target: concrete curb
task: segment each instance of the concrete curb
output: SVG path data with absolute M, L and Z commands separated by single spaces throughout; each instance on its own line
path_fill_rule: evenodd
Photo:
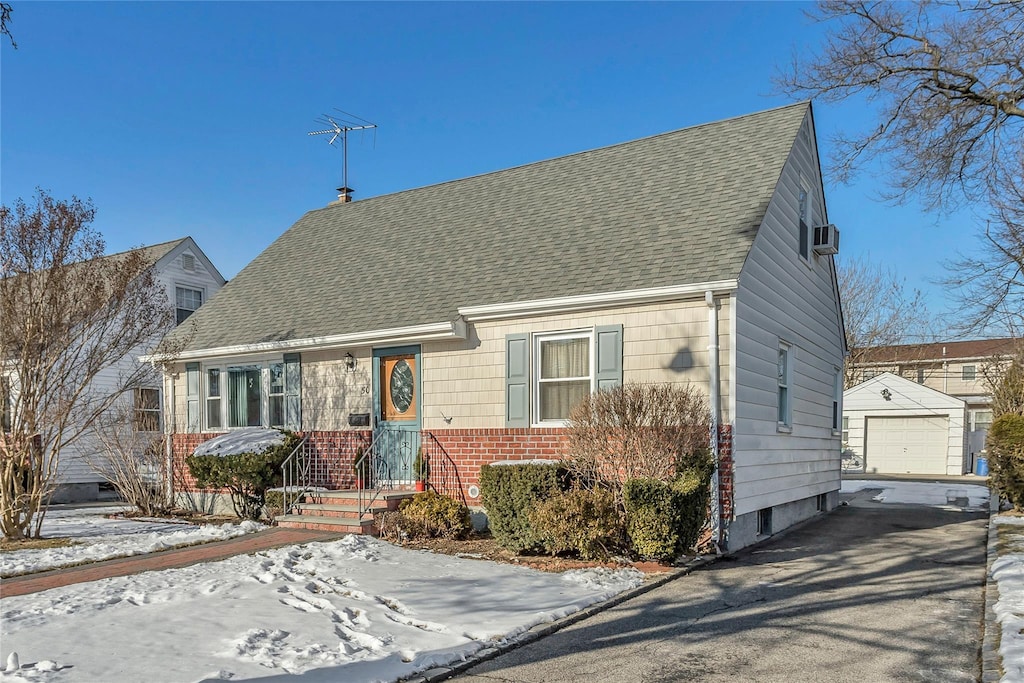
M 999 494 L 993 490 L 990 494 L 990 502 L 987 549 L 984 609 L 983 621 L 984 625 L 981 653 L 982 674 L 981 679 L 982 683 L 995 683 L 1001 680 L 1002 674 L 999 646 L 1001 635 L 1001 628 L 994 611 L 994 606 L 998 599 L 998 583 L 992 578 L 992 566 L 998 555 L 998 529 L 992 518 L 999 513 Z
M 446 680 L 479 664 L 524 646 L 535 641 L 648 592 L 686 575 L 698 568 L 714 562 L 721 558 L 714 556 L 700 556 L 690 561 L 685 565 L 648 581 L 638 587 L 623 592 L 607 600 L 589 606 L 579 611 L 555 621 L 538 624 L 511 641 L 496 646 L 483 648 L 461 662 L 447 666 L 437 667 L 424 671 L 402 680 L 406 683 L 434 683 Z

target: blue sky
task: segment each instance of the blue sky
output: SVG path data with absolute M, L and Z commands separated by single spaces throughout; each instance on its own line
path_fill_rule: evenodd
M 16 49 L 0 46 L 0 198 L 5 205 L 42 187 L 59 197 L 92 197 L 109 252 L 191 235 L 229 279 L 304 213 L 334 200 L 342 177 L 342 151 L 306 133 L 321 127 L 315 119 L 338 108 L 377 123 L 375 134 L 350 133 L 349 182 L 360 199 L 505 168 L 782 105 L 790 100 L 772 93 L 771 75 L 795 53 L 817 46 L 822 29 L 802 15 L 810 4 L 797 2 L 557 3 L 39 2 L 12 0 Z M 904 275 L 908 286 L 924 290 L 937 313 L 946 306 L 945 293 L 931 282 L 944 274 L 942 262 L 971 245 L 977 224 L 968 212 L 953 216 L 926 214 L 917 206 L 894 207 L 877 201 L 883 167 L 875 167 L 847 187 L 825 180 L 830 220 L 841 229 L 843 257 L 866 254 Z M 871 125 L 864 103 L 815 104 L 819 143 L 825 164 L 832 132 Z

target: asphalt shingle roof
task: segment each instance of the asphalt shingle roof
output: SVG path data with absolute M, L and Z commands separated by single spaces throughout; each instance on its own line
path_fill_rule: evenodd
M 454 320 L 460 307 L 687 284 L 737 278 L 809 107 L 807 102 L 460 180 L 309 211 L 191 317 L 197 326 L 189 350 L 371 331 Z

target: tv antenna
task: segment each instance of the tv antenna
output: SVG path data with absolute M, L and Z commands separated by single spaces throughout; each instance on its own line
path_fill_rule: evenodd
M 343 187 L 338 190 L 345 198 L 352 192 L 348 185 L 348 132 L 353 131 L 362 131 L 376 129 L 377 125 L 357 116 L 335 108 L 336 114 L 326 114 L 315 121 L 328 127 L 322 130 L 311 131 L 307 135 L 331 135 L 329 142 L 332 146 L 340 139 L 342 143 L 343 159 Z

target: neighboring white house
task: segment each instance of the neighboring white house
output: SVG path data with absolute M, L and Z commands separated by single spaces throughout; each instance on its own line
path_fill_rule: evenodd
M 354 202 L 343 200 L 309 212 L 244 269 L 195 319 L 197 333 L 165 375 L 176 462 L 213 435 L 248 426 L 283 426 L 307 435 L 305 484 L 340 489 L 356 485 L 352 460 L 373 442 L 389 484 L 411 484 L 413 458 L 421 448 L 432 457 L 431 486 L 479 506 L 478 469 L 488 462 L 558 456 L 570 407 L 586 393 L 625 382 L 695 384 L 707 394 L 719 423 L 722 544 L 739 548 L 832 507 L 840 484 L 840 428 L 844 342 L 834 260 L 839 234 L 828 224 L 811 105 L 806 102 L 497 172 Z M 441 463 L 452 466 L 442 482 Z
M 967 447 L 968 405 L 965 401 L 887 371 L 843 392 L 843 447 L 855 457 L 855 469 L 871 473 L 960 475 L 971 471 L 972 463 Z
M 175 307 L 176 322 L 180 324 L 224 286 L 226 280 L 190 236 L 181 239 L 142 248 L 153 262 L 158 281 L 164 285 L 169 299 Z M 58 484 L 52 502 L 73 502 L 97 499 L 105 482 L 102 476 L 97 473 L 95 465 L 103 465 L 103 447 L 95 435 L 87 432 L 60 452 Z M 160 438 L 162 422 L 162 383 L 159 374 L 154 372 L 151 382 L 135 388 L 120 407 L 133 411 L 133 427 L 140 432 L 151 432 L 155 440 Z M 92 389 L 97 392 L 109 392 L 119 384 L 118 379 L 126 365 L 137 363 L 138 357 L 151 349 L 139 348 L 137 353 L 102 371 L 93 382 Z

